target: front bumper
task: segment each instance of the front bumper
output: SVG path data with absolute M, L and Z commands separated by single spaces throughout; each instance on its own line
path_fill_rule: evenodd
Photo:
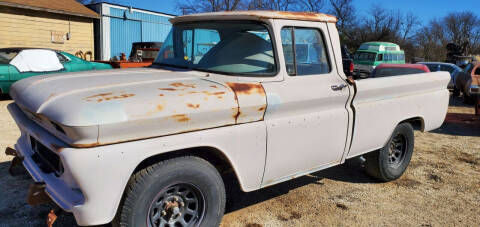
M 78 225 L 97 225 L 109 223 L 114 217 L 126 184 L 133 168 L 128 165 L 122 165 L 120 159 L 123 157 L 115 158 L 112 157 L 113 153 L 107 146 L 94 148 L 84 149 L 71 148 L 32 121 L 20 110 L 15 103 L 8 105 L 8 109 L 20 129 L 21 135 L 15 146 L 18 155 L 23 161 L 23 165 L 32 177 L 35 182 L 45 184 L 45 192 L 59 207 L 68 212 L 73 213 Z M 31 144 L 32 139 L 36 140 L 49 149 L 55 152 L 60 158 L 64 168 L 63 173 L 59 176 L 54 173 L 45 173 L 33 158 L 35 152 Z

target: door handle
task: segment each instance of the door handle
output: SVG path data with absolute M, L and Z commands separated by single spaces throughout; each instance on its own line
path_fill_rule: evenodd
M 346 87 L 348 86 L 345 84 L 340 84 L 338 85 L 333 85 L 332 84 L 331 89 L 335 91 L 341 90 Z

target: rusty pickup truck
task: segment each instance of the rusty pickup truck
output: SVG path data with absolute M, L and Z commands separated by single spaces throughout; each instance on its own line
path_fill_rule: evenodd
M 450 77 L 447 72 L 422 73 L 394 77 L 374 78 L 356 81 L 344 75 L 339 37 L 335 24 L 337 18 L 324 14 L 265 11 L 207 13 L 181 16 L 171 19 L 173 26 L 153 65 L 149 68 L 69 73 L 31 77 L 15 83 L 9 93 L 15 101 L 7 107 L 21 130 L 21 135 L 14 148 L 6 151 L 16 156 L 15 163 L 22 163 L 34 180 L 29 199 L 33 204 L 51 200 L 62 210 L 73 213 L 78 225 L 97 225 L 112 222 L 114 226 L 217 226 L 221 222 L 226 202 L 225 179 L 234 179 L 243 191 L 252 191 L 343 163 L 348 159 L 363 155 L 367 174 L 381 181 L 395 180 L 403 174 L 412 157 L 414 142 L 413 128 L 428 132 L 441 126 L 446 115 L 449 99 L 447 87 Z M 48 216 L 50 225 L 56 214 L 53 210 Z

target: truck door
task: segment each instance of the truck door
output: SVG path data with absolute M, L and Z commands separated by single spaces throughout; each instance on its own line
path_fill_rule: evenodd
M 267 128 L 267 153 L 266 166 L 262 186 L 268 185 L 321 169 L 341 162 L 347 140 L 349 121 L 349 114 L 346 108 L 350 93 L 347 83 L 339 74 L 337 67 L 333 49 L 330 42 L 326 23 L 280 20 L 275 22 L 277 37 L 281 37 L 281 46 L 277 45 L 281 69 L 279 73 L 284 73 L 284 81 L 262 83 L 267 95 L 267 111 L 265 117 Z M 340 52 L 337 57 L 341 63 Z M 343 70 L 340 65 L 339 70 Z

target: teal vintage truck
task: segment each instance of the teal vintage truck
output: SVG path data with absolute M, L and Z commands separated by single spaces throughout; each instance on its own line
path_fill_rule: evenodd
M 49 49 L 25 48 L 4 48 L 0 50 L 0 94 L 8 93 L 11 85 L 15 82 L 22 79 L 33 76 L 52 73 L 83 71 L 91 70 L 112 69 L 110 65 L 101 63 L 89 62 L 68 53 Z

